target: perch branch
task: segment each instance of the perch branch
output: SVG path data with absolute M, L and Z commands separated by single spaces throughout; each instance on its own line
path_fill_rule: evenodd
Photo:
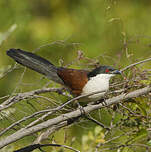
M 81 111 L 82 110 L 78 109 L 71 112 L 64 114 L 61 115 L 55 118 L 47 120 L 47 121 L 41 123 L 36 125 L 29 128 L 23 128 L 19 130 L 13 134 L 4 138 L 0 141 L 0 148 L 1 148 L 20 139 L 26 136 L 28 136 L 43 129 L 45 129 L 53 126 L 54 125 L 60 124 L 62 122 L 70 120 L 78 117 L 81 116 Z M 133 98 L 149 93 L 151 90 L 151 86 L 147 86 L 147 87 L 133 91 L 129 93 L 125 93 L 118 96 L 114 97 L 111 98 L 106 100 L 105 103 L 106 106 L 109 106 L 113 104 L 116 104 L 122 101 L 122 100 L 126 100 L 132 98 Z M 83 108 L 86 114 L 98 109 L 104 107 L 104 103 L 100 103 L 96 105 L 89 105 Z

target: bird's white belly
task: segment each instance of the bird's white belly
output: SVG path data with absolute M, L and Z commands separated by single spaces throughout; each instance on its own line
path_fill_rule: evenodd
M 100 99 L 105 93 L 109 88 L 109 78 L 101 74 L 102 75 L 98 75 L 96 76 L 91 78 L 84 87 L 82 91 L 83 91 L 82 94 L 83 95 L 89 94 L 95 92 L 101 92 L 96 94 L 95 94 L 88 97 L 89 99 L 96 100 Z

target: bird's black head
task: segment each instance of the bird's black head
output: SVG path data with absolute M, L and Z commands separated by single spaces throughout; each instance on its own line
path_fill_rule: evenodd
M 118 70 L 117 70 L 110 66 L 100 66 L 95 69 L 88 73 L 88 77 L 93 77 L 99 74 L 120 74 L 122 73 Z

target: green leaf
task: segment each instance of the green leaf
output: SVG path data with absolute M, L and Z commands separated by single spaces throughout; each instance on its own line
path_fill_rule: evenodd
M 137 141 L 141 140 L 147 136 L 147 130 L 146 129 L 142 129 L 138 131 L 134 136 L 134 138 L 129 142 L 132 143 L 133 143 Z
M 147 144 L 147 145 L 151 146 L 151 140 L 149 140 Z

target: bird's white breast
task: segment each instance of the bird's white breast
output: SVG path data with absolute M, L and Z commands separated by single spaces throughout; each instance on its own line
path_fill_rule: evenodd
M 93 100 L 97 100 L 101 98 L 109 88 L 109 81 L 112 76 L 115 76 L 112 74 L 100 74 L 96 76 L 91 78 L 90 79 L 84 87 L 82 91 L 83 91 L 82 94 L 83 95 L 89 94 L 95 92 L 99 91 L 102 93 L 98 93 L 90 96 L 88 98 Z

